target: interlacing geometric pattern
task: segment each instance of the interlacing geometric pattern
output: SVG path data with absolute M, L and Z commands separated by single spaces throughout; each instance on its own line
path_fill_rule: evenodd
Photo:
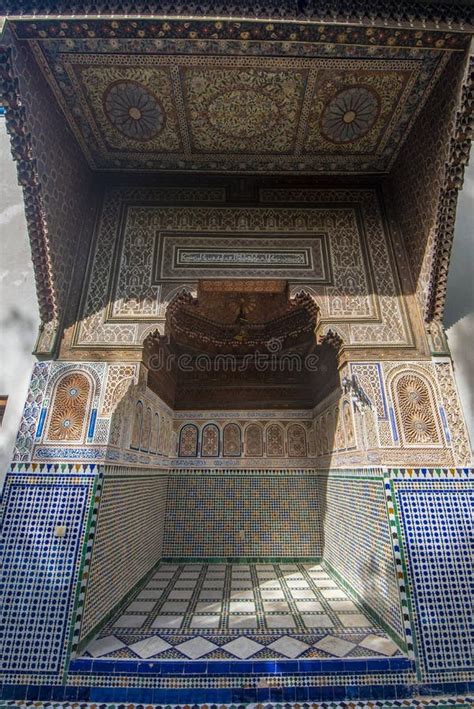
M 247 457 L 253 456 L 258 457 L 263 456 L 263 430 L 258 424 L 250 424 L 245 430 L 244 438 L 245 454 Z
M 108 416 L 116 407 L 123 397 L 127 390 L 130 386 L 136 374 L 137 364 L 110 364 L 107 370 L 107 377 L 104 396 L 101 408 L 101 416 Z
M 405 442 L 410 445 L 431 444 L 440 443 L 435 417 L 433 412 L 430 394 L 426 383 L 418 376 L 414 374 L 404 374 L 397 379 L 395 389 L 401 427 Z
M 192 457 L 197 455 L 198 443 L 198 430 L 196 426 L 192 424 L 187 424 L 181 429 L 179 441 L 179 456 L 184 457 Z
M 438 384 L 440 388 L 451 438 L 454 458 L 457 465 L 469 465 L 471 461 L 471 448 L 467 429 L 464 420 L 455 383 L 452 364 L 448 362 L 438 362 L 435 366 Z
M 214 424 L 209 424 L 204 427 L 202 434 L 201 455 L 207 457 L 217 457 L 219 454 L 219 428 Z
M 284 456 L 284 440 L 283 429 L 277 424 L 271 424 L 266 431 L 266 447 L 268 456 Z
M 298 424 L 292 424 L 288 429 L 287 435 L 288 439 L 288 455 L 291 457 L 299 457 L 306 456 L 307 451 L 306 446 L 306 434 L 304 428 Z
M 48 437 L 49 441 L 78 441 L 82 440 L 90 396 L 90 384 L 88 379 L 80 373 L 73 373 L 63 377 L 57 387 L 53 402 L 51 418 L 49 422 Z
M 241 434 L 240 427 L 236 424 L 230 423 L 225 426 L 223 433 L 223 454 L 226 456 L 241 456 Z

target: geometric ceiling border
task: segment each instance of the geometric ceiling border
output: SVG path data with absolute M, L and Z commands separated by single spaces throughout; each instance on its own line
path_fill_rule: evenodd
M 227 57 L 226 23 L 209 39 L 208 23 L 193 22 L 194 32 L 187 27 L 176 46 L 177 29 L 165 31 L 158 52 L 149 36 L 144 39 L 140 27 L 123 27 L 124 21 L 118 20 L 111 23 L 81 23 L 80 32 L 90 26 L 93 38 L 77 37 L 66 20 L 61 31 L 47 22 L 36 22 L 33 34 L 29 36 L 21 22 L 11 26 L 22 39 L 26 38 L 91 168 L 95 170 L 146 171 L 265 174 L 384 174 L 389 171 L 412 124 L 453 51 L 465 51 L 467 38 L 464 34 L 443 35 L 442 46 L 431 36 L 431 47 L 416 46 L 416 33 L 399 33 L 395 43 L 388 48 L 377 45 L 378 36 L 364 34 L 364 45 L 356 48 L 346 43 L 352 28 L 331 27 L 338 31 L 337 38 L 316 33 L 318 40 L 311 40 L 311 56 L 306 55 L 308 41 L 301 41 L 290 57 L 282 47 L 283 36 L 287 36 L 288 28 L 278 27 L 277 40 L 261 41 L 256 23 L 250 23 L 256 33 L 251 56 L 239 28 L 232 41 L 232 50 Z M 380 75 L 386 70 L 411 72 L 404 99 L 395 104 L 380 146 L 371 146 L 366 153 L 352 146 L 342 153 L 328 151 L 325 143 L 320 150 L 303 149 L 303 131 L 311 129 L 305 117 L 300 114 L 295 129 L 292 148 L 267 152 L 259 146 L 249 151 L 241 146 L 228 146 L 221 151 L 188 146 L 191 125 L 189 117 L 184 116 L 184 100 L 182 82 L 177 72 L 189 66 L 216 68 L 225 60 L 236 63 L 236 71 L 242 63 L 263 65 L 284 62 L 282 69 L 296 68 L 309 72 L 308 81 L 303 81 L 303 94 L 298 98 L 299 112 L 308 111 L 313 101 L 315 72 L 328 72 L 329 68 L 352 69 L 355 62 L 360 70 L 375 68 Z M 165 154 L 160 148 L 129 153 L 130 147 L 125 144 L 104 149 L 87 97 L 82 95 L 77 78 L 72 73 L 72 65 L 90 62 L 94 65 L 117 61 L 121 70 L 129 64 L 133 68 L 136 54 L 140 55 L 140 67 L 158 64 L 160 71 L 171 71 L 165 93 L 170 101 L 177 103 L 170 111 L 174 114 L 173 135 L 181 144 Z M 116 36 L 112 45 L 107 37 L 111 30 Z M 221 42 L 220 51 L 215 53 L 216 44 Z M 399 43 L 413 44 L 409 47 L 395 45 Z M 154 30 L 157 34 L 162 25 L 157 24 Z M 374 130 L 380 131 L 380 125 L 374 124 Z M 194 44 L 199 39 L 199 53 Z M 172 57 L 179 57 L 176 67 Z M 48 38 L 57 35 L 54 41 Z
M 474 24 L 474 10 L 467 4 L 413 0 L 367 0 L 363 3 L 353 0 L 297 0 L 265 0 L 261 3 L 256 3 L 251 0 L 235 0 L 230 4 L 225 0 L 210 0 L 200 3 L 189 1 L 143 0 L 135 10 L 132 4 L 118 0 L 98 0 L 87 2 L 62 0 L 52 3 L 39 0 L 23 0 L 21 4 L 14 0 L 5 0 L 3 15 L 18 17 L 30 15 L 36 20 L 45 17 L 67 16 L 73 14 L 77 18 L 91 18 L 98 15 L 141 17 L 166 18 L 179 16 L 183 19 L 191 17 L 212 17 L 218 19 L 253 19 L 298 21 L 320 23 L 352 23 L 366 27 L 394 25 L 398 28 L 423 29 L 446 29 L 454 31 L 468 31 Z

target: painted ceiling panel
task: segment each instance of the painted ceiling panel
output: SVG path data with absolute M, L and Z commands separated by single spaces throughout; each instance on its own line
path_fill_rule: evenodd
M 369 36 L 366 45 L 350 45 L 348 33 L 336 37 L 340 43 L 314 42 L 268 41 L 199 37 L 199 25 L 194 36 L 175 40 L 111 38 L 35 37 L 28 40 L 91 167 L 102 170 L 163 170 L 254 173 L 388 173 L 408 132 L 453 51 L 421 39 L 418 46 L 403 46 L 403 37 L 387 46 L 371 46 Z

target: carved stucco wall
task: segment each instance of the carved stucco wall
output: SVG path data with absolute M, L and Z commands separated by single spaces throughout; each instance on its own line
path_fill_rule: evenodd
M 74 335 L 73 346 L 102 348 L 139 346 L 150 329 L 163 328 L 166 305 L 179 287 L 195 288 L 198 279 L 222 275 L 245 278 L 275 277 L 275 269 L 239 262 L 237 253 L 231 270 L 204 263 L 205 253 L 199 254 L 199 263 L 179 263 L 181 250 L 187 250 L 198 238 L 201 246 L 223 254 L 239 242 L 244 248 L 266 238 L 269 255 L 284 257 L 283 250 L 296 257 L 303 250 L 310 251 L 308 265 L 297 269 L 289 264 L 279 264 L 279 277 L 288 279 L 293 292 L 305 287 L 315 298 L 327 327 L 337 327 L 348 345 L 361 348 L 369 346 L 414 346 L 413 331 L 398 279 L 390 236 L 384 225 L 383 209 L 375 189 L 259 189 L 259 205 L 245 208 L 229 201 L 224 190 L 201 187 L 154 189 L 126 188 L 109 190 L 104 200 L 85 298 Z M 174 248 L 179 262 L 172 262 Z M 118 231 L 122 236 L 116 252 Z M 184 203 L 194 202 L 195 206 L 180 206 Z
M 28 355 L 34 343 L 37 319 L 34 288 L 30 263 L 29 250 L 24 222 L 21 216 L 21 192 L 17 186 L 14 167 L 9 156 L 8 139 L 3 132 L 2 137 L 4 149 L 2 153 L 2 217 L 1 221 L 3 262 L 9 265 L 1 272 L 2 304 L 2 326 L 8 337 L 4 339 L 2 351 L 1 382 L 2 393 L 11 394 L 2 431 L 0 433 L 2 446 L 1 453 L 2 475 L 12 457 L 12 445 L 26 391 L 27 383 L 34 359 Z M 458 313 L 463 317 L 450 332 L 450 343 L 454 350 L 456 372 L 467 422 L 471 429 L 471 441 L 473 424 L 472 407 L 469 391 L 469 382 L 473 377 L 474 366 L 470 357 L 470 332 L 466 324 L 472 319 L 473 293 L 468 283 L 472 283 L 465 271 L 468 264 L 472 262 L 472 212 L 469 201 L 474 182 L 471 169 L 467 176 L 465 193 L 461 196 L 459 224 L 455 243 L 453 272 L 448 293 L 448 323 L 455 321 Z M 98 441 L 108 425 L 106 421 L 100 422 L 96 433 Z M 40 391 L 43 374 L 39 373 L 35 378 L 35 387 Z M 390 432 L 389 422 L 382 422 L 381 426 Z M 346 455 L 346 460 L 340 464 L 351 464 Z M 461 271 L 456 263 L 464 265 Z M 144 323 L 143 327 L 149 327 L 150 323 Z

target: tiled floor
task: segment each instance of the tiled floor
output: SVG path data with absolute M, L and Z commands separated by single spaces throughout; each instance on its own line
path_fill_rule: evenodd
M 374 625 L 320 565 L 313 563 L 272 564 L 162 563 L 152 577 L 105 627 L 99 637 L 89 645 L 85 654 L 93 657 L 181 659 L 220 659 L 239 658 L 266 659 L 270 658 L 391 656 L 399 653 L 398 648 L 382 630 Z

